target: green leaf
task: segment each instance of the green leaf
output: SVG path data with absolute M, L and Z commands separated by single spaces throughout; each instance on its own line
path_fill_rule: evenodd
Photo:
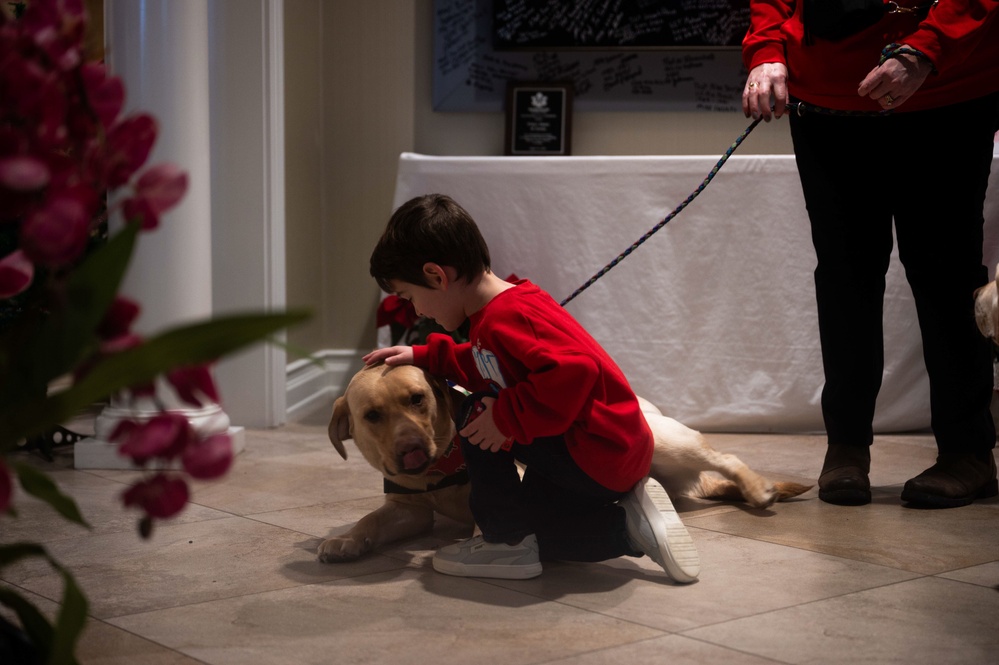
M 293 311 L 284 313 L 233 315 L 168 331 L 140 345 L 105 358 L 91 369 L 88 374 L 69 389 L 46 397 L 0 411 L 0 451 L 12 448 L 19 439 L 36 435 L 67 420 L 92 403 L 124 388 L 149 382 L 173 368 L 210 362 L 261 340 L 278 331 L 305 320 L 310 314 L 306 311 Z
M 41 545 L 34 543 L 28 543 L 22 542 L 0 546 L 0 569 L 12 564 L 22 559 L 34 556 L 48 557 L 47 552 Z
M 45 474 L 39 470 L 27 464 L 11 460 L 10 465 L 18 475 L 22 488 L 29 494 L 47 503 L 61 515 L 67 519 L 87 528 L 91 528 L 82 516 L 75 501 L 67 495 L 62 493 L 54 482 Z
M 0 547 L 0 568 L 27 557 L 42 557 L 63 576 L 64 590 L 59 612 L 54 627 L 29 601 L 12 590 L 0 588 L 0 603 L 9 607 L 16 613 L 25 632 L 46 658 L 48 665 L 78 665 L 74 655 L 75 647 L 87 620 L 88 602 L 71 573 L 52 557 L 42 546 L 35 543 L 17 543 Z
M 92 254 L 69 274 L 63 287 L 48 293 L 47 313 L 33 312 L 22 319 L 1 343 L 7 348 L 5 363 L 10 365 L 0 386 L 0 405 L 21 401 L 24 396 L 44 395 L 46 386 L 54 379 L 74 369 L 95 344 L 95 332 L 118 291 L 131 257 L 139 227 L 134 224 L 128 226 Z
M 51 624 L 31 602 L 11 589 L 0 588 L 0 604 L 7 606 L 16 614 L 24 631 L 33 644 L 37 646 L 40 653 L 45 654 L 53 640 L 54 630 Z
M 75 647 L 86 623 L 88 607 L 88 601 L 70 573 L 66 569 L 61 569 L 64 582 L 64 590 L 63 597 L 55 628 L 55 632 L 48 663 L 52 665 L 75 665 L 77 661 L 74 655 Z

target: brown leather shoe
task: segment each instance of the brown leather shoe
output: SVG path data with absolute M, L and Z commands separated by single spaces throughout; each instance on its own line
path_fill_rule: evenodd
M 934 508 L 947 508 L 965 506 L 977 499 L 992 497 L 999 494 L 995 458 L 990 453 L 988 461 L 983 461 L 971 454 L 941 455 L 933 466 L 905 483 L 901 496 L 903 501 L 916 505 Z
M 839 444 L 830 444 L 827 449 L 821 473 L 818 480 L 819 488 L 819 498 L 828 503 L 840 505 L 863 505 L 871 502 L 871 495 L 869 478 L 870 462 L 870 447 L 866 445 L 855 446 Z

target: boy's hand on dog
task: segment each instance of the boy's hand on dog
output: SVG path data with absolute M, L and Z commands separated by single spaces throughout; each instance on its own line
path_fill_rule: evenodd
M 480 399 L 485 409 L 458 433 L 472 444 L 493 452 L 499 451 L 507 441 L 508 437 L 499 431 L 492 416 L 492 409 L 496 399 L 489 397 L 484 397 Z
M 412 346 L 394 346 L 392 347 L 377 349 L 369 353 L 362 358 L 363 362 L 367 365 L 373 365 L 379 362 L 384 361 L 386 365 L 391 366 L 409 364 L 413 364 L 414 359 Z

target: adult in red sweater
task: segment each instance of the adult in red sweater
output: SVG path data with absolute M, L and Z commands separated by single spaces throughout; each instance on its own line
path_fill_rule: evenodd
M 817 256 L 815 283 L 825 380 L 821 403 L 829 442 L 819 481 L 820 499 L 837 504 L 863 504 L 871 501 L 869 476 L 873 418 L 883 370 L 883 299 L 894 225 L 900 258 L 915 299 L 931 393 L 931 423 L 938 449 L 937 463 L 904 484 L 901 500 L 926 507 L 954 507 L 997 494 L 994 426 L 989 409 L 993 391 L 991 346 L 975 329 L 972 292 L 988 281 L 988 270 L 982 265 L 983 207 L 993 152 L 993 138 L 999 126 L 999 4 L 994 0 L 905 0 L 885 5 L 894 11 L 874 15 L 871 24 L 836 34 L 818 21 L 833 3 L 805 3 L 793 0 L 752 0 L 750 28 L 743 42 L 743 57 L 749 73 L 743 95 L 744 113 L 767 120 L 784 115 L 789 102 L 805 102 L 790 111 L 790 129 Z
M 541 574 L 541 559 L 599 561 L 624 555 L 653 557 L 675 581 L 692 582 L 698 574 L 697 556 L 673 553 L 693 546 L 665 493 L 658 489 L 654 503 L 647 489 L 654 440 L 635 395 L 618 366 L 580 324 L 541 289 L 525 280 L 510 284 L 491 273 L 488 249 L 470 215 L 446 195 L 428 195 L 408 201 L 394 213 L 371 258 L 371 272 L 382 288 L 412 302 L 416 310 L 453 332 L 468 319 L 470 343 L 457 344 L 448 335 L 430 335 L 427 345 L 379 349 L 365 356 L 365 363 L 414 364 L 458 384 L 473 393 L 460 408 L 459 433 L 471 483 L 470 507 L 482 534 L 463 543 L 441 548 L 434 557 L 434 568 L 447 574 L 507 578 L 529 578 Z M 515 462 L 526 466 L 522 481 Z

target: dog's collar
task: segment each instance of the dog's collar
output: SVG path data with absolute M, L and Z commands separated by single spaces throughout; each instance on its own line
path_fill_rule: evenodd
M 467 470 L 461 451 L 461 446 L 456 437 L 433 465 L 428 469 L 427 473 L 439 472 L 444 474 L 440 481 L 435 483 L 429 483 L 425 489 L 415 489 L 404 487 L 384 477 L 384 494 L 419 494 L 433 491 L 456 485 L 462 485 L 469 482 Z
M 451 486 L 467 484 L 469 481 L 467 470 L 463 469 L 460 472 L 446 476 L 439 482 L 435 484 L 430 484 L 424 489 L 413 489 L 401 486 L 387 479 L 384 479 L 384 493 L 389 494 L 418 494 L 430 492 Z

